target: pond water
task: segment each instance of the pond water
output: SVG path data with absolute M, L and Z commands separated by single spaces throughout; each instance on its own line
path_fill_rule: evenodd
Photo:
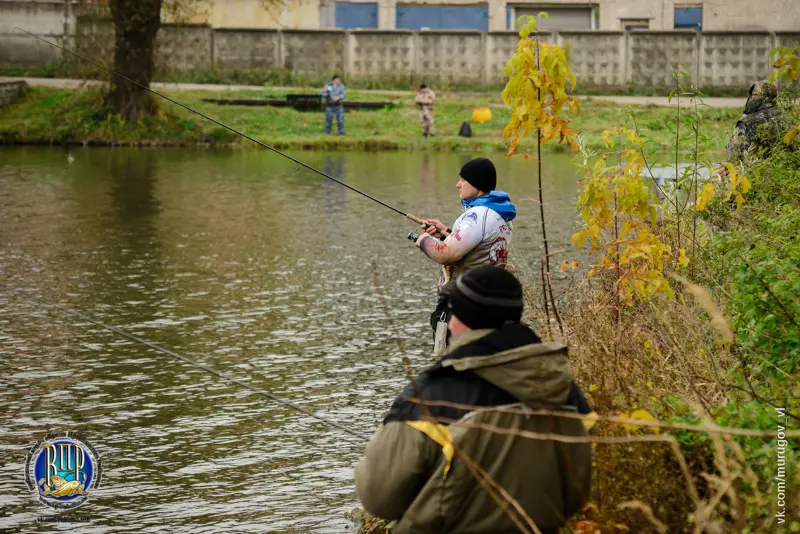
M 406 379 L 398 339 L 417 370 L 429 362 L 432 345 L 428 317 L 434 303 L 437 267 L 422 256 L 405 236 L 416 227 L 400 216 L 269 152 L 212 152 L 179 150 L 4 148 L 0 150 L 0 408 L 0 471 L 5 489 L 0 496 L 0 530 L 65 530 L 76 525 L 36 524 L 37 518 L 56 514 L 38 503 L 24 483 L 25 451 L 51 430 L 82 432 L 103 458 L 103 479 L 87 504 L 71 513 L 92 518 L 80 532 L 179 531 L 344 532 L 354 530 L 345 513 L 357 507 L 352 471 L 364 446 L 342 432 L 161 353 L 21 296 L 18 289 L 89 315 L 237 377 L 360 432 L 371 434 Z M 436 216 L 451 224 L 461 211 L 454 185 L 459 168 L 471 155 L 398 152 L 333 154 L 314 152 L 294 155 L 360 189 L 419 216 Z M 537 270 L 541 249 L 537 204 L 523 199 L 537 196 L 534 166 L 497 155 L 499 188 L 510 192 L 519 209 L 511 258 L 521 272 Z M 576 172 L 565 154 L 547 154 L 545 167 L 548 228 L 553 250 L 566 249 L 575 226 Z

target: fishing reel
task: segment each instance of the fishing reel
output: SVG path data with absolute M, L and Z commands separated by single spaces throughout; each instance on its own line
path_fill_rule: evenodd
M 419 237 L 416 233 L 412 232 L 408 232 L 410 233 L 407 236 L 407 237 L 410 241 L 415 242 L 417 241 Z

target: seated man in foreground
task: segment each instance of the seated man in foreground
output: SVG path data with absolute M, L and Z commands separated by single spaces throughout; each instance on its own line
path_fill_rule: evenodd
M 589 443 L 567 443 L 516 436 L 476 427 L 483 425 L 500 429 L 585 437 L 586 429 L 579 419 L 521 413 L 527 408 L 587 413 L 589 406 L 573 382 L 565 346 L 542 342 L 532 329 L 520 323 L 523 306 L 522 287 L 515 277 L 501 268 L 484 265 L 456 279 L 450 303 L 452 315 L 448 325 L 453 336 L 444 357 L 416 377 L 400 394 L 369 444 L 356 469 L 356 493 L 367 512 L 385 519 L 400 519 L 394 532 L 480 532 L 493 533 L 520 532 L 509 514 L 522 518 L 508 503 L 502 508 L 478 481 L 456 448 L 473 461 L 514 498 L 543 533 L 556 533 L 570 515 L 577 513 L 589 495 L 591 471 L 591 448 Z M 443 401 L 473 406 L 469 409 L 437 405 L 423 405 L 409 399 L 421 396 L 427 402 Z M 500 406 L 516 408 L 512 412 L 491 410 Z

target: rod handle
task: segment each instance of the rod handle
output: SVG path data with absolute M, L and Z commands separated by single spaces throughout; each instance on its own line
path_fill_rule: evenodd
M 425 221 L 415 216 L 410 214 L 406 214 L 406 217 L 416 223 L 422 225 L 426 222 Z M 452 230 L 448 227 L 444 233 L 444 237 L 447 237 L 451 232 L 452 234 Z

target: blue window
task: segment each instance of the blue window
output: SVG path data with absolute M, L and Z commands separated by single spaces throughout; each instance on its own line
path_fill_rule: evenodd
M 426 6 L 396 5 L 396 27 L 406 29 L 419 29 L 423 28 L 440 29 L 471 29 L 483 31 L 488 31 L 488 6 Z
M 335 19 L 336 28 L 348 29 L 359 28 L 378 28 L 378 3 L 336 2 Z
M 702 7 L 698 8 L 675 8 L 674 13 L 674 29 L 693 29 L 698 31 L 702 31 Z
M 513 30 L 514 28 L 513 12 L 513 8 L 510 6 L 506 6 L 506 15 L 507 29 L 509 30 Z

